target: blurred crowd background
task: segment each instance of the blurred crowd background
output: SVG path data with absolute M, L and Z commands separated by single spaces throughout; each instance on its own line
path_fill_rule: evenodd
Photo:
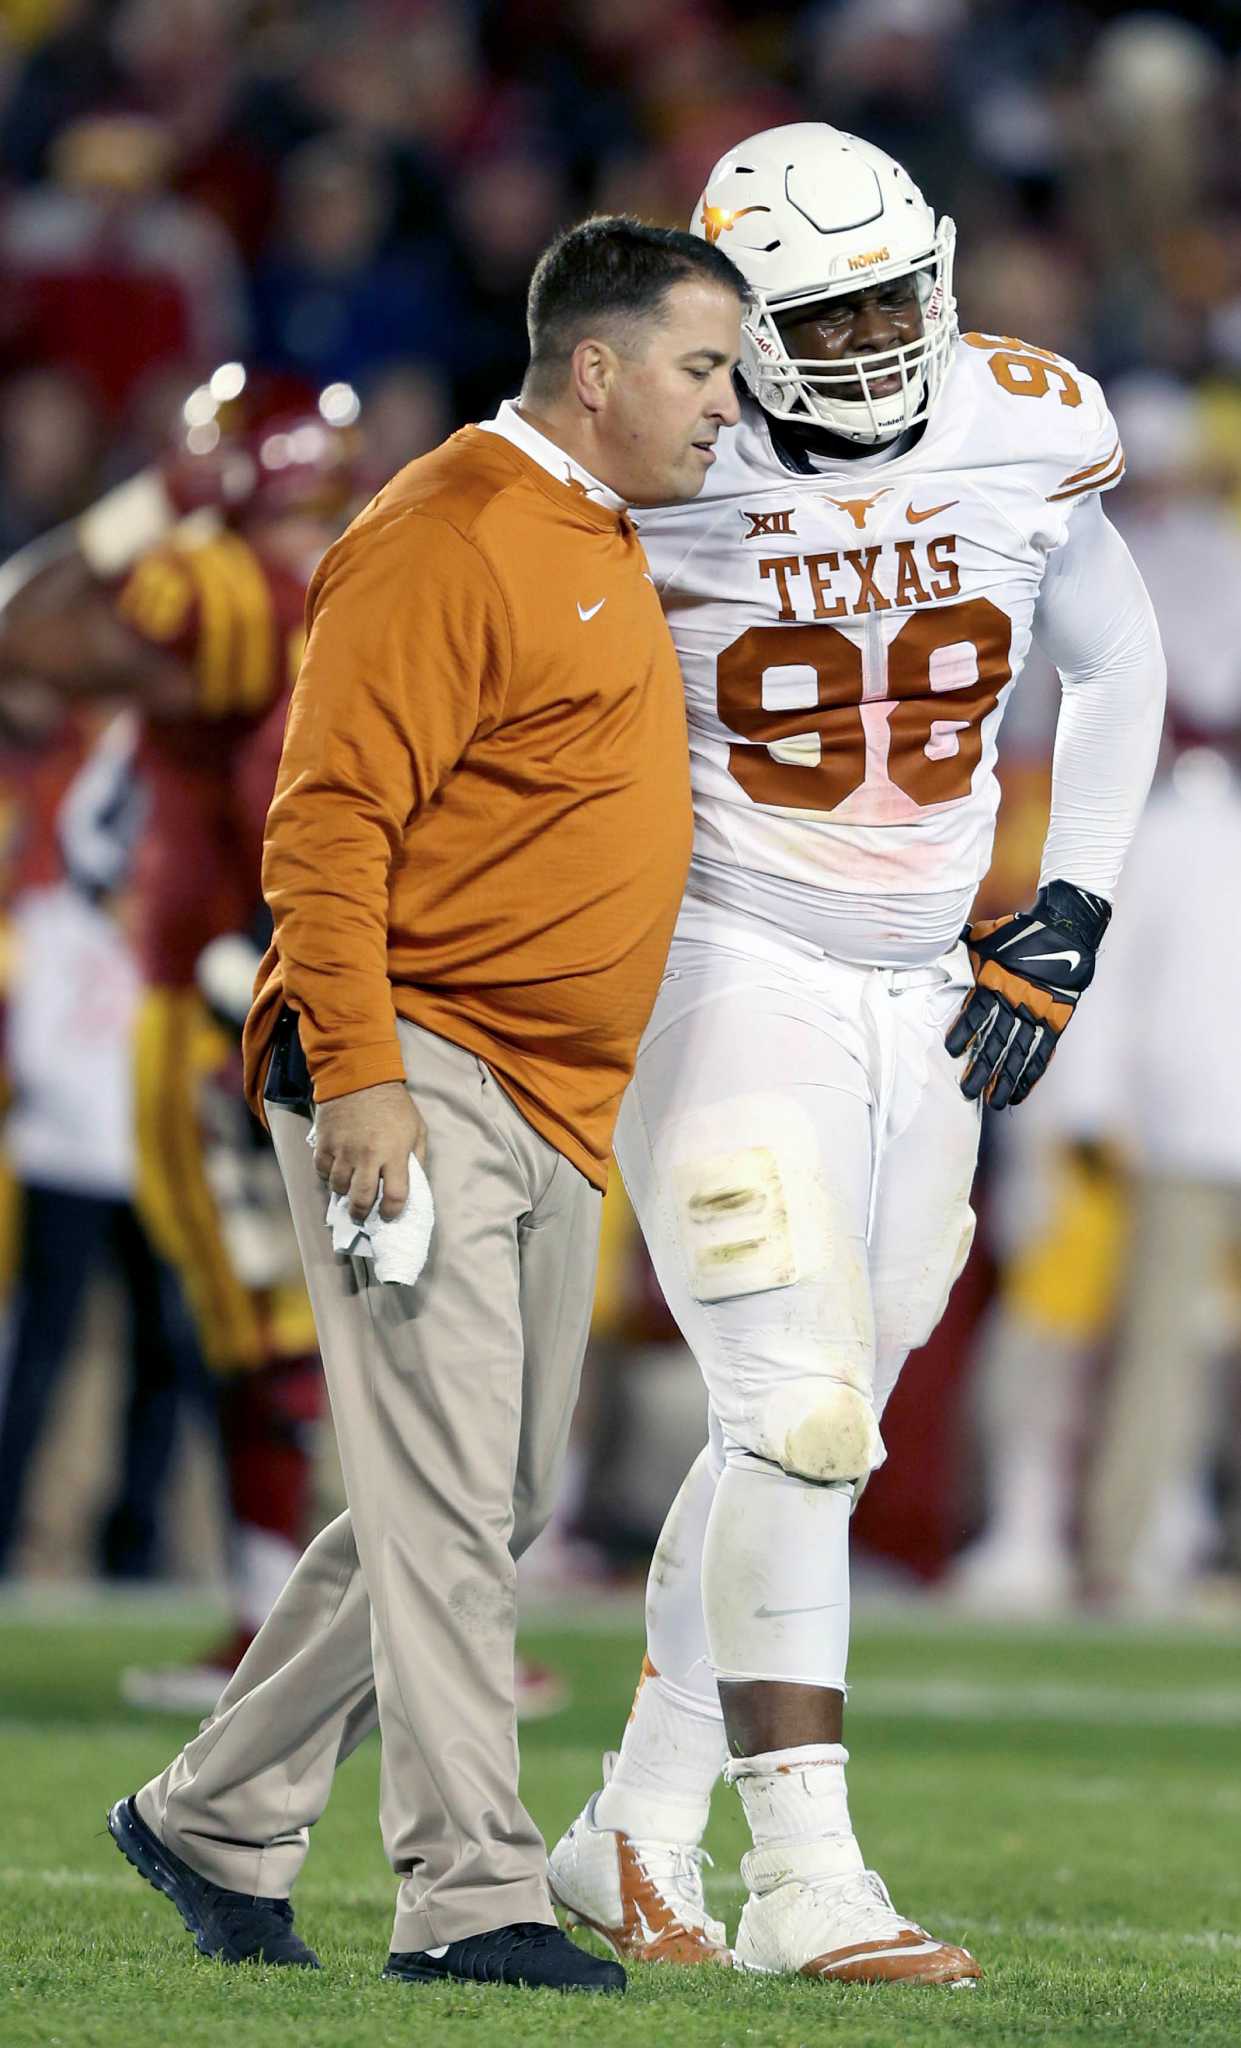
M 1006 1613 L 1072 1606 L 1161 1608 L 1241 1602 L 1241 1099 L 1235 1025 L 1241 994 L 1241 9 L 1201 5 L 1167 12 L 1020 0 L 843 0 L 757 7 L 687 0 L 0 0 L 0 557 L 12 556 L 169 451 L 187 394 L 226 361 L 270 375 L 293 406 L 342 383 L 357 390 L 371 485 L 517 389 L 525 357 L 524 292 L 532 262 L 556 228 L 594 209 L 686 222 L 712 162 L 742 136 L 784 121 L 822 117 L 880 143 L 957 219 L 961 323 L 1055 348 L 1106 380 L 1129 456 L 1129 482 L 1108 502 L 1149 579 L 1167 644 L 1172 696 L 1165 758 L 1093 993 L 1031 1108 L 989 1126 L 978 1193 L 980 1240 L 940 1333 L 908 1370 L 884 1429 L 891 1455 L 859 1510 L 859 1535 L 875 1581 Z M 69 984 L 63 971 L 64 797 L 108 722 L 109 707 L 67 709 L 32 678 L 0 698 L 0 819 L 7 1021 L 7 1353 L 0 1353 L 1 1572 L 34 1585 L 91 1575 L 221 1580 L 233 1544 L 216 1454 L 220 1399 L 177 1291 L 130 1203 L 132 1164 L 104 1100 L 128 1058 L 136 996 L 121 886 L 107 892 L 114 944 L 94 953 L 80 933 Z M 699 1381 L 662 1310 L 620 1192 L 610 1199 L 596 1330 L 564 1508 L 530 1570 L 552 1585 L 625 1583 L 640 1567 L 704 1427 Z M 1046 806 L 1057 689 L 1036 663 L 1015 694 L 1002 757 L 1007 796 L 986 907 L 1008 909 L 1032 893 Z M 75 1097 L 75 1138 L 57 1150 L 37 1128 L 40 1057 Z M 317 1513 L 333 1501 L 332 1457 L 310 1403 L 287 1426 L 316 1431 Z

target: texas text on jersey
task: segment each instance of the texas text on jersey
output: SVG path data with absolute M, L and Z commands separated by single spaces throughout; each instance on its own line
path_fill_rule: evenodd
M 1082 499 L 1112 486 L 1124 472 L 1118 435 L 1098 385 L 1055 354 L 1009 337 L 971 333 L 958 339 L 927 425 L 888 449 L 819 467 L 748 397 L 737 432 L 725 437 L 701 498 L 638 515 L 641 534 L 680 655 L 687 695 L 696 821 L 692 893 L 772 919 L 847 961 L 916 965 L 939 957 L 958 934 L 989 862 L 999 790 L 994 771 L 999 723 L 1030 646 L 1044 570 Z

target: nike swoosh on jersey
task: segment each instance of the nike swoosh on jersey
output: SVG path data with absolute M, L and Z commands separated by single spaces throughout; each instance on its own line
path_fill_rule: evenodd
M 584 608 L 579 601 L 577 607 L 580 619 L 584 622 L 590 621 L 600 610 L 607 601 L 605 597 L 589 608 Z
M 910 523 L 920 523 L 959 504 L 960 500 L 953 500 L 921 510 L 916 510 L 911 502 L 907 509 L 907 518 Z

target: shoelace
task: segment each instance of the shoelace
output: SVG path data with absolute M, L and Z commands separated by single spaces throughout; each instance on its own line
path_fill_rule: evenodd
M 712 1940 L 723 1946 L 725 1939 L 724 1925 L 708 1916 L 705 1902 L 703 1872 L 704 1867 L 714 1868 L 713 1858 L 702 1847 L 644 1838 L 634 1845 L 648 1875 L 670 1894 L 686 1928 L 702 1928 Z
M 829 1894 L 834 1926 L 838 1926 L 845 1939 L 888 1938 L 915 1926 L 897 1912 L 882 1880 L 875 1871 L 866 1870 L 843 1881 L 832 1880 L 821 1888 Z

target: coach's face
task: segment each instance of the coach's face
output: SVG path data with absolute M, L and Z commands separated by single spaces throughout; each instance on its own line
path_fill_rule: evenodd
M 669 288 L 658 313 L 637 323 L 623 348 L 608 349 L 595 424 L 598 447 L 607 464 L 599 473 L 628 503 L 640 506 L 688 500 L 697 494 L 714 459 L 714 444 L 722 427 L 735 425 L 740 413 L 732 376 L 739 359 L 741 307 L 735 293 L 708 280 L 685 279 Z

